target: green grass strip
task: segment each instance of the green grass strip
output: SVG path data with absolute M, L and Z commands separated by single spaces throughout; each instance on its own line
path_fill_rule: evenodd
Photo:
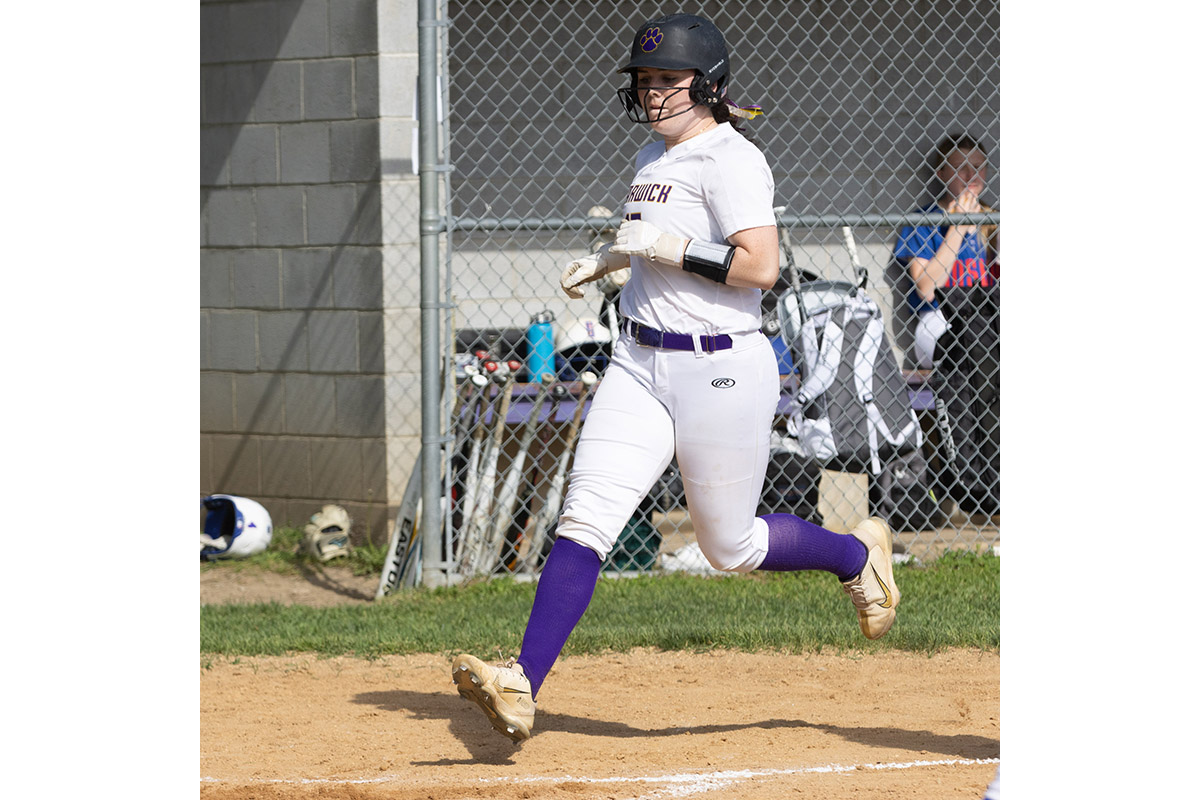
M 834 576 L 820 572 L 776 573 L 706 577 L 674 574 L 599 581 L 591 605 L 564 648 L 564 656 L 623 650 L 639 647 L 692 651 L 719 649 L 796 652 L 888 649 L 930 653 L 949 648 L 999 649 L 999 558 L 990 554 L 950 552 L 930 564 L 897 566 L 896 579 L 903 595 L 897 623 L 883 639 L 872 642 L 862 638 L 853 608 Z M 490 658 L 499 648 L 506 656 L 517 654 L 536 586 L 503 578 L 464 586 L 409 591 L 366 605 L 317 608 L 276 604 L 202 605 L 200 619 L 200 652 L 231 656 L 280 655 L 298 652 L 371 658 L 387 654 L 472 652 Z

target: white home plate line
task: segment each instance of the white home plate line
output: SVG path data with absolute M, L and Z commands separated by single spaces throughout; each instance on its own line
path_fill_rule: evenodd
M 688 773 L 654 776 L 619 776 L 599 778 L 566 776 L 538 776 L 482 778 L 476 782 L 483 784 L 507 783 L 518 784 L 548 783 L 641 784 L 665 784 L 665 786 L 634 799 L 639 800 L 667 797 L 686 797 L 725 788 L 748 779 L 801 774 L 851 772 L 857 770 L 899 770 L 935 766 L 964 766 L 990 764 L 999 764 L 999 758 L 981 759 L 952 759 L 846 765 L 836 764 L 809 767 Z M 378 784 L 395 782 L 409 784 L 413 783 L 409 776 L 387 775 L 357 779 L 267 779 L 248 783 L 289 784 L 305 785 L 316 784 Z M 222 779 L 202 777 L 200 783 L 224 783 Z
M 673 775 L 596 778 L 562 776 L 554 777 L 545 776 L 484 779 L 480 779 L 479 783 L 570 783 L 574 782 L 604 784 L 622 783 L 667 784 L 665 787 L 640 796 L 633 800 L 648 800 L 665 797 L 686 797 L 726 788 L 747 779 L 802 774 L 851 772 L 857 770 L 899 770 L 933 766 L 962 766 L 1000 763 L 998 758 L 985 759 L 959 759 L 843 765 L 836 764 L 810 767 L 728 771 L 718 771 L 707 773 L 686 773 Z

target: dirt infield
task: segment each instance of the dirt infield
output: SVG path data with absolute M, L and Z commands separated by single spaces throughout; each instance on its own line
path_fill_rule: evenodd
M 534 737 L 519 747 L 495 733 L 475 706 L 457 697 L 449 676 L 449 658 L 438 655 L 393 656 L 374 661 L 311 656 L 204 660 L 201 666 L 200 795 L 204 800 L 307 798 L 367 800 L 448 800 L 460 798 L 755 798 L 981 798 L 1000 755 L 1000 655 L 959 650 L 930 657 L 894 653 L 785 655 L 638 651 L 629 654 L 562 658 L 543 686 Z M 257 576 L 238 592 L 238 577 L 202 573 L 202 601 L 255 600 L 272 591 L 281 602 L 358 603 L 371 582 L 347 576 L 304 580 Z

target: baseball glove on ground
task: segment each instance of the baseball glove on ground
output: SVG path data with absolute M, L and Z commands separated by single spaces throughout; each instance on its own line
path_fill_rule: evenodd
M 327 562 L 335 558 L 348 555 L 350 550 L 350 528 L 352 520 L 345 509 L 337 505 L 325 505 L 320 511 L 312 516 L 305 528 L 304 549 L 320 561 Z

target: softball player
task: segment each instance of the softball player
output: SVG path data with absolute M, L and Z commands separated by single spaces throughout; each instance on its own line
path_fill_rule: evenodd
M 779 249 L 773 209 L 774 181 L 763 154 L 734 127 L 731 116 L 753 116 L 726 100 L 731 65 L 723 36 L 710 21 L 692 15 L 676 14 L 647 22 L 636 31 L 629 61 L 620 71 L 630 76 L 630 85 L 617 91 L 629 119 L 650 126 L 662 139 L 641 149 L 615 243 L 566 265 L 561 288 L 574 299 L 584 296 L 578 287 L 615 270 L 633 267 L 621 294 L 622 332 L 583 427 L 555 542 L 542 571 L 519 657 L 494 666 L 465 653 L 454 660 L 451 673 L 460 693 L 480 705 L 497 731 L 518 742 L 530 736 L 539 688 L 591 599 L 603 561 L 627 520 L 672 459 L 677 458 L 697 542 L 712 566 L 727 571 L 819 569 L 836 573 L 858 611 L 860 626 L 867 638 L 879 638 L 892 626 L 900 596 L 892 575 L 891 532 L 880 519 L 863 520 L 849 535 L 836 534 L 787 513 L 755 517 L 769 455 L 769 435 L 780 394 L 777 360 L 768 339 L 759 331 L 761 290 L 773 286 L 779 274 Z

